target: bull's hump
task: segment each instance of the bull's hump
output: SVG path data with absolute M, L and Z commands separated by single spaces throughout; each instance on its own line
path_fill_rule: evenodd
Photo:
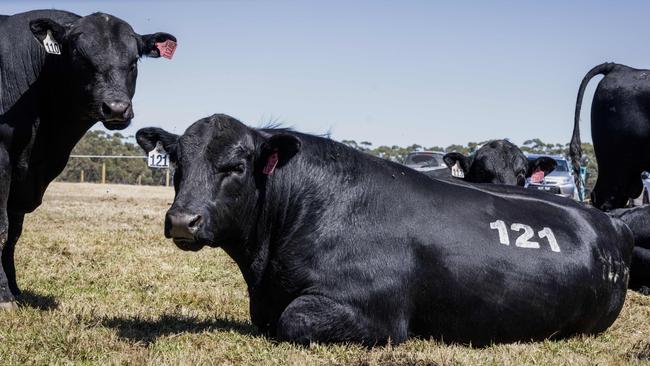
M 82 17 L 74 13 L 68 11 L 52 9 L 39 9 L 17 14 L 14 15 L 17 16 L 24 17 L 28 19 L 49 18 L 61 23 L 72 22 Z

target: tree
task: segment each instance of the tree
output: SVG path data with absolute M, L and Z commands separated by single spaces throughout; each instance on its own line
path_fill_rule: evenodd
M 437 146 L 424 149 L 421 145 L 414 144 L 406 147 L 384 145 L 374 148 L 370 142 L 366 141 L 359 143 L 353 140 L 343 140 L 342 143 L 360 151 L 389 160 L 402 163 L 410 152 L 424 150 L 446 152 L 458 152 L 467 155 L 473 153 L 490 140 L 478 142 L 469 142 L 465 145 L 457 144 L 452 144 L 444 148 Z M 520 147 L 523 152 L 535 154 L 542 154 L 568 156 L 568 148 L 569 144 L 553 143 L 546 143 L 538 138 L 533 138 L 525 141 Z M 592 190 L 598 175 L 598 171 L 593 148 L 591 144 L 583 142 L 582 147 L 584 159 L 586 161 L 588 174 L 586 185 L 587 189 Z
M 84 174 L 84 182 L 101 182 L 102 163 L 106 165 L 106 181 L 110 183 L 133 184 L 165 185 L 165 171 L 161 169 L 152 169 L 147 166 L 145 159 L 116 159 L 94 158 L 71 158 L 64 170 L 57 179 L 61 181 L 72 181 L 79 182 L 82 170 Z M 108 134 L 102 131 L 89 131 L 72 150 L 72 155 L 105 155 L 128 156 L 144 156 L 144 153 L 140 147 L 127 141 L 129 140 L 119 133 Z

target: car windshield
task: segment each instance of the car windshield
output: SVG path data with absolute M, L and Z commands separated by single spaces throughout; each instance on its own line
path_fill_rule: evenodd
M 566 160 L 563 160 L 555 159 L 557 164 L 555 169 L 553 170 L 556 172 L 567 172 L 569 171 L 568 166 L 568 164 Z
M 404 163 L 405 165 L 421 167 L 437 167 L 441 166 L 442 162 L 442 158 L 435 154 L 409 154 L 406 158 Z

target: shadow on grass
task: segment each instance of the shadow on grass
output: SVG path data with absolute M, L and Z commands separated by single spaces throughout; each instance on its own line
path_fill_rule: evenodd
M 41 310 L 52 310 L 58 308 L 59 304 L 56 300 L 54 296 L 48 295 L 44 295 L 36 293 L 28 289 L 23 289 L 17 300 L 20 306 L 25 307 L 29 307 Z
M 200 320 L 192 318 L 166 314 L 155 320 L 136 318 L 119 318 L 103 319 L 102 325 L 112 328 L 117 329 L 119 337 L 134 341 L 147 343 L 152 343 L 159 337 L 184 333 L 199 333 L 205 331 L 234 331 L 241 334 L 255 336 L 262 335 L 257 330 L 255 326 L 247 322 L 218 318 L 206 320 Z

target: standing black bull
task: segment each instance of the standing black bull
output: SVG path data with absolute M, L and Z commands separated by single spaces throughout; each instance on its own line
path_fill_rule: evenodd
M 2 248 L 2 267 L 0 271 L 0 308 L 15 307 L 14 296 L 19 294 L 14 267 L 14 247 L 21 233 L 24 215 L 39 206 L 46 187 L 64 168 L 73 147 L 92 125 L 101 120 L 107 129 L 122 129 L 128 126 L 133 116 L 131 101 L 135 91 L 138 59 L 143 56 L 159 57 L 163 42 L 176 40 L 166 32 L 140 36 L 125 22 L 111 15 L 98 13 L 83 17 L 68 12 L 53 10 L 39 10 L 0 18 L 0 244 Z
M 492 140 L 480 147 L 476 152 L 469 156 L 456 152 L 444 154 L 443 160 L 449 169 L 439 169 L 425 172 L 426 175 L 436 178 L 449 178 L 451 169 L 454 165 L 458 164 L 463 174 L 462 180 L 473 183 L 486 183 L 524 186 L 527 178 L 540 169 L 546 175 L 553 171 L 557 164 L 555 160 L 549 157 L 542 157 L 529 161 L 521 150 L 514 144 L 506 140 Z
M 160 141 L 177 167 L 174 177 L 175 199 L 166 216 L 165 233 L 183 250 L 200 250 L 204 245 L 223 248 L 237 263 L 249 288 L 251 320 L 260 329 L 277 338 L 301 343 L 350 341 L 368 344 L 404 341 L 410 333 L 475 344 L 561 337 L 577 333 L 596 333 L 605 330 L 617 317 L 625 298 L 633 240 L 627 226 L 597 210 L 554 196 L 513 186 L 472 186 L 431 179 L 404 166 L 364 154 L 328 139 L 289 131 L 251 129 L 229 116 L 217 115 L 196 122 L 180 137 L 156 128 L 141 129 L 136 136 L 139 144 L 148 152 Z
M 650 153 L 647 148 L 650 137 L 650 70 L 633 69 L 627 66 L 613 63 L 605 63 L 595 67 L 588 72 L 580 84 L 576 103 L 573 134 L 570 145 L 570 154 L 578 188 L 582 185 L 579 172 L 581 153 L 579 123 L 583 93 L 590 79 L 600 74 L 606 75 L 599 83 L 595 92 L 591 110 L 591 125 L 593 144 L 598 165 L 598 178 L 591 196 L 593 205 L 604 210 L 624 207 L 629 199 L 639 196 L 642 190 L 640 175 L 645 170 L 650 170 Z

